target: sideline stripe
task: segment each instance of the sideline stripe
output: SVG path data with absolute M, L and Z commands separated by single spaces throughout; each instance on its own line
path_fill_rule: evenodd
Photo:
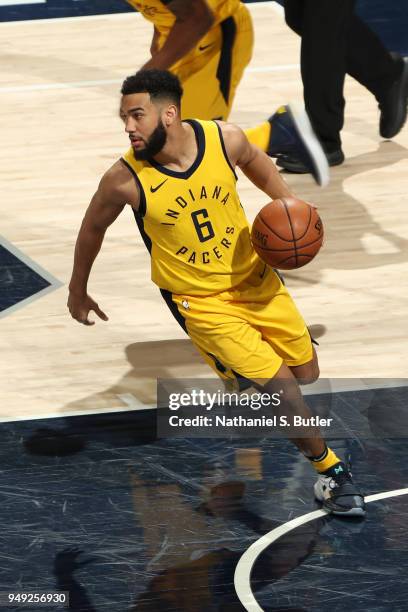
M 36 4 L 45 4 L 47 0 L 0 0 L 0 7 L 11 6 L 19 5 Z
M 311 521 L 329 514 L 326 510 L 317 510 L 296 518 L 274 529 L 260 538 L 249 547 L 241 557 L 237 565 L 234 576 L 234 583 L 237 595 L 245 609 L 249 612 L 264 612 L 257 602 L 252 592 L 250 581 L 251 571 L 259 555 L 268 547 L 284 535 L 294 529 Z M 408 494 L 408 488 L 401 489 L 375 494 L 365 497 L 366 504 L 372 502 L 387 498 Z
M 143 19 L 142 15 L 138 11 L 126 11 L 118 13 L 104 13 L 88 15 L 81 15 L 65 17 L 56 17 L 36 19 L 24 19 L 9 21 L 4 21 L 0 22 L 0 27 L 13 27 L 21 25 L 45 23 L 45 24 L 52 23 L 78 22 L 80 20 L 94 20 L 103 18 L 114 19 L 128 19 L 130 15 L 136 16 Z M 258 2 L 252 2 L 245 4 L 250 11 L 254 8 L 272 8 L 275 12 L 283 14 L 283 7 L 278 4 L 276 0 L 262 0 Z M 28 4 L 44 3 L 48 0 L 18 0 L 14 1 L 10 0 L 2 0 L 11 5 L 16 4 Z
M 121 20 L 129 19 L 129 14 L 134 18 L 143 18 L 138 12 L 134 11 L 135 12 L 129 11 L 131 12 L 100 14 L 63 17 L 59 17 L 35 19 L 25 19 L 9 21 L 4 21 L 0 22 L 0 27 L 3 28 L 20 26 L 45 24 L 45 25 L 52 24 L 58 24 L 56 23 L 64 24 L 68 22 L 88 21 L 106 19 L 123 19 Z
M 136 410 L 157 410 L 157 404 L 146 404 L 137 399 L 132 393 L 125 393 L 123 394 L 118 394 L 117 398 L 122 402 L 122 406 L 112 406 L 108 408 L 101 409 L 99 408 L 82 410 L 66 411 L 55 413 L 38 414 L 7 417 L 0 417 L 0 423 L 5 422 L 13 422 L 30 420 L 60 418 L 63 417 L 93 415 L 100 414 L 120 412 L 128 412 Z M 363 391 L 390 388 L 404 387 L 408 386 L 408 381 L 404 379 L 389 379 L 381 382 L 373 379 L 371 386 L 366 379 L 355 379 L 355 383 L 351 384 L 351 380 L 339 381 L 335 379 L 326 379 L 332 384 L 329 391 L 325 385 L 319 387 L 320 381 L 316 382 L 307 389 L 302 389 L 302 394 L 307 396 L 307 394 L 317 395 L 329 393 L 339 393 L 353 391 Z M 337 382 L 344 382 L 338 386 Z

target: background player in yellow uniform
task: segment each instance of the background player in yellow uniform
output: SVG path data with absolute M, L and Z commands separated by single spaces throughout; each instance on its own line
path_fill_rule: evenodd
M 309 418 L 311 413 L 303 401 L 297 380 L 311 382 L 318 377 L 318 363 L 306 325 L 278 275 L 258 258 L 251 244 L 249 225 L 236 190 L 235 166 L 239 166 L 249 179 L 272 199 L 291 195 L 270 157 L 249 142 L 240 128 L 231 124 L 196 120 L 180 121 L 181 87 L 177 77 L 166 71 L 144 70 L 126 79 L 123 85 L 120 113 L 132 146 L 104 175 L 87 211 L 78 236 L 68 304 L 71 314 L 76 320 L 89 325 L 88 312 L 93 309 L 101 319 L 107 320 L 107 316 L 87 293 L 87 283 L 93 262 L 101 246 L 106 230 L 127 204 L 131 205 L 143 237 L 151 255 L 152 277 L 197 348 L 212 367 L 224 379 L 245 379 L 262 386 L 267 394 L 281 390 L 285 399 L 280 408 L 291 421 L 294 415 Z M 308 457 L 320 475 L 315 487 L 315 494 L 330 510 L 340 514 L 364 515 L 364 500 L 354 485 L 346 467 L 325 443 L 316 427 L 304 426 L 306 438 L 292 438 L 298 448 Z
M 151 49 L 152 57 L 142 68 L 168 69 L 178 76 L 183 86 L 182 118 L 218 119 L 228 120 L 237 87 L 252 56 L 254 39 L 252 19 L 246 6 L 238 0 L 126 0 L 155 26 Z M 322 149 L 312 130 L 306 113 L 289 105 L 280 107 L 266 122 L 245 131 L 249 140 L 271 156 L 291 155 L 301 159 L 305 166 L 319 184 L 327 185 L 329 175 L 327 161 Z

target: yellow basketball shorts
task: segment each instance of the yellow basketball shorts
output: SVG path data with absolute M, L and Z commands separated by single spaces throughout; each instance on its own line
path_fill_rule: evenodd
M 180 78 L 183 88 L 182 106 L 181 113 L 183 119 L 194 117 L 205 120 L 218 119 L 227 120 L 230 113 L 236 90 L 241 79 L 245 68 L 251 59 L 254 42 L 254 37 L 252 19 L 246 5 L 242 4 L 236 13 L 213 28 L 199 41 L 198 46 L 170 69 Z
M 184 322 L 188 333 L 192 341 L 207 362 L 221 378 L 228 379 L 244 378 L 263 384 L 275 376 L 283 362 L 290 367 L 302 365 L 312 360 L 313 354 L 311 339 L 306 325 L 287 290 L 274 270 L 259 261 L 250 277 L 234 288 L 218 294 L 207 296 L 171 295 Z

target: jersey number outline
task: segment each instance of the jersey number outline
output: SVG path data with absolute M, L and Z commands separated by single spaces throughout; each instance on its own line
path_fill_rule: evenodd
M 207 209 L 201 209 L 191 213 L 191 215 L 196 232 L 200 242 L 204 242 L 211 239 L 215 237 L 215 233 L 212 225 L 209 220 L 200 222 L 198 217 L 201 215 L 204 219 L 208 219 L 209 215 Z

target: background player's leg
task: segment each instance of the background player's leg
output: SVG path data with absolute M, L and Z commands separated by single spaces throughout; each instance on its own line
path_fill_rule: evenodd
M 398 54 L 390 53 L 384 46 L 379 38 L 357 15 L 353 15 L 350 21 L 348 32 L 346 61 L 347 65 L 347 72 L 369 90 L 376 98 L 379 103 L 381 111 L 380 126 L 380 134 L 385 138 L 393 138 L 402 128 L 406 120 L 408 96 L 408 65 Z
M 326 153 L 333 153 L 341 148 L 340 132 L 343 126 L 345 102 L 343 92 L 346 69 L 347 29 L 349 25 L 354 5 L 354 0 L 343 0 L 339 2 L 327 2 L 327 0 L 305 0 L 301 53 L 301 70 L 304 87 L 305 106 L 314 128 L 322 143 Z
M 285 0 L 285 16 L 287 24 L 298 34 L 302 36 L 301 65 L 306 108 L 316 132 L 323 144 L 325 151 L 335 159 L 334 153 L 341 148 L 340 132 L 343 126 L 344 103 L 343 92 L 344 77 L 346 72 L 368 89 L 378 100 L 382 113 L 380 131 L 383 136 L 389 138 L 394 136 L 401 128 L 405 122 L 408 93 L 408 67 L 405 68 L 407 75 L 404 75 L 404 63 L 401 57 L 388 52 L 377 35 L 354 13 L 356 0 L 346 0 L 336 3 L 323 0 Z M 283 167 L 297 171 L 284 162 Z M 404 83 L 398 80 L 405 76 Z M 340 164 L 341 154 L 337 159 Z M 389 90 L 394 86 L 394 91 Z
M 205 65 L 185 76 L 186 75 L 178 75 L 181 80 L 183 91 L 181 114 L 183 119 L 194 118 L 205 120 L 211 120 L 216 118 L 226 120 L 229 114 L 228 105 L 221 93 L 216 75 L 220 54 L 218 53 L 209 58 Z
M 385 47 L 379 38 L 357 15 L 353 15 L 350 20 L 349 24 L 347 40 L 346 65 L 347 73 L 357 80 L 371 92 L 380 100 L 384 93 L 401 74 L 403 66 L 402 58 L 393 56 Z
M 233 16 L 226 19 L 214 30 L 212 45 L 218 49 L 217 53 L 210 54 L 205 63 L 201 63 L 198 70 L 194 65 L 194 61 L 189 64 L 177 73 L 183 84 L 182 114 L 183 118 L 213 119 L 228 120 L 237 88 L 241 80 L 245 69 L 251 60 L 254 43 L 254 35 L 252 19 L 247 7 L 242 4 Z M 268 132 L 265 137 L 265 143 L 268 137 Z
M 303 27 L 304 0 L 284 0 L 285 20 L 288 26 L 300 36 L 302 35 Z
M 344 155 L 341 149 L 340 133 L 343 126 L 345 101 L 343 91 L 346 69 L 347 32 L 354 7 L 354 0 L 343 0 L 339 2 L 319 0 L 285 0 L 286 22 L 296 32 L 301 35 L 301 72 L 304 89 L 305 107 L 314 129 L 322 145 L 331 166 L 341 164 L 344 160 Z M 307 171 L 304 163 L 293 154 L 278 159 L 278 165 L 292 172 L 301 173 Z

